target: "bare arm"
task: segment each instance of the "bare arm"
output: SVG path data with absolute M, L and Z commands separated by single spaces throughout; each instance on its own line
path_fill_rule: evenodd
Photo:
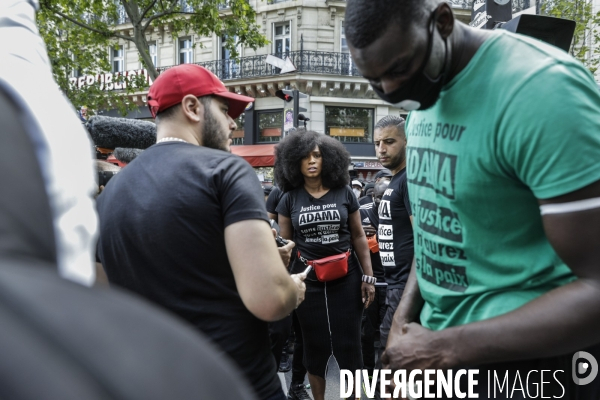
M 357 255 L 365 275 L 373 276 L 373 273 L 367 240 L 360 219 L 360 213 L 358 210 L 349 215 L 349 224 L 353 248 Z
M 409 276 L 399 305 L 394 315 L 394 319 L 392 324 L 390 336 L 393 334 L 401 334 L 401 329 L 404 324 L 420 321 L 419 320 L 420 313 L 424 303 L 424 301 L 421 295 L 416 275 L 415 259 L 413 259 Z
M 292 240 L 293 232 L 293 227 L 290 218 L 280 215 L 278 215 L 278 222 L 280 229 L 280 234 L 283 238 L 288 240 Z
M 278 222 L 278 214 L 274 214 L 269 212 L 267 212 L 269 219 L 276 220 L 274 221 Z
M 349 215 L 349 225 L 351 233 L 352 243 L 354 250 L 356 253 L 361 264 L 364 274 L 369 276 L 373 276 L 373 273 L 370 256 L 370 252 L 365 233 L 361 223 L 360 212 L 358 210 Z M 367 309 L 374 299 L 375 291 L 374 285 L 362 282 L 361 286 L 362 298 Z
M 419 320 L 420 313 L 424 303 L 418 284 L 415 259 L 413 258 L 409 275 L 401 300 L 395 314 L 391 329 L 391 331 L 400 330 L 404 324 L 420 321 Z M 413 224 L 413 216 L 410 214 L 410 220 L 412 226 Z
M 600 247 L 597 242 L 600 237 L 600 208 L 561 214 L 553 214 L 542 216 L 546 235 L 560 258 L 570 267 L 578 279 L 571 283 L 553 290 L 514 311 L 495 318 L 435 332 L 430 331 L 415 324 L 405 325 L 402 329 L 402 339 L 394 343 L 394 349 L 388 348 L 384 363 L 393 368 L 447 368 L 459 365 L 471 365 L 483 362 L 490 362 L 547 357 L 576 351 L 599 342 L 598 332 L 600 328 Z M 540 204 L 562 203 L 600 197 L 600 181 L 581 190 L 552 199 L 540 200 Z
M 424 303 L 418 284 L 416 273 L 416 265 L 414 257 L 411 265 L 411 269 L 404 290 L 401 300 L 395 313 L 391 329 L 391 336 L 396 330 L 396 334 L 401 334 L 401 329 L 404 324 L 418 321 L 420 313 Z M 412 226 L 413 224 L 413 216 L 410 214 L 410 220 Z
M 273 239 L 273 234 L 268 224 L 261 220 L 246 220 L 229 225 L 225 230 L 225 242 L 228 256 L 232 269 L 238 291 L 243 302 L 247 309 L 258 318 L 267 321 L 274 321 L 282 318 L 289 314 L 303 299 L 304 293 L 287 273 Z

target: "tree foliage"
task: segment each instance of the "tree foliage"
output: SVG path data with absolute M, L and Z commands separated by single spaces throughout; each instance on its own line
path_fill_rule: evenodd
M 260 34 L 256 19 L 256 13 L 247 0 L 41 0 L 37 19 L 40 32 L 46 43 L 56 81 L 76 107 L 85 105 L 92 109 L 117 108 L 123 113 L 133 108 L 122 93 L 131 94 L 148 85 L 145 77 L 134 77 L 121 92 L 104 91 L 99 84 L 88 85 L 78 88 L 68 82 L 71 72 L 76 70 L 83 75 L 94 75 L 111 71 L 109 49 L 121 42 L 130 42 L 137 50 L 141 64 L 147 71 L 150 78 L 155 79 L 159 73 L 149 54 L 148 37 L 155 29 L 167 31 L 173 38 L 193 34 L 203 37 L 209 37 L 214 33 L 226 39 L 224 44 L 234 58 L 238 56 L 237 46 L 241 44 L 255 49 L 267 44 L 266 38 Z M 121 83 L 127 79 L 122 75 L 117 81 Z
M 572 44 L 569 53 L 579 60 L 593 73 L 597 72 L 600 62 L 600 12 L 596 13 L 593 12 L 593 0 L 545 0 L 541 5 L 540 10 L 542 14 L 555 17 L 573 20 L 577 23 Z

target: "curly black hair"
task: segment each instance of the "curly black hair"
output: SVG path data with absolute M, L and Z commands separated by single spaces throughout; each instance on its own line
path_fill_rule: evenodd
M 322 155 L 322 170 L 321 177 L 323 186 L 330 189 L 339 188 L 349 184 L 349 176 L 348 169 L 350 162 L 350 154 L 338 140 L 317 132 L 300 130 L 290 134 L 282 140 L 275 148 L 274 178 L 283 192 L 288 192 L 304 184 L 304 178 L 301 172 L 301 162 L 317 145 Z

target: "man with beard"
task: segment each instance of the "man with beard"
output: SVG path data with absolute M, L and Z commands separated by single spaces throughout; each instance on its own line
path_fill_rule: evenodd
M 445 369 L 463 366 L 479 366 L 480 383 L 474 391 L 487 399 L 485 380 L 492 369 L 512 382 L 531 371 L 559 371 L 543 388 L 544 396 L 574 399 L 600 398 L 600 378 L 587 385 L 570 378 L 578 357 L 587 358 L 587 365 L 597 366 L 600 323 L 600 247 L 597 242 L 600 235 L 600 94 L 590 72 L 565 52 L 538 40 L 500 30 L 490 31 L 476 30 L 456 21 L 448 3 L 437 0 L 347 0 L 345 32 L 354 63 L 382 99 L 411 111 L 407 121 L 407 177 L 415 218 L 415 261 L 391 330 L 382 363 L 392 369 Z M 533 397 L 539 381 L 528 377 L 525 389 Z M 495 398 L 511 398 L 507 392 Z
M 393 176 L 387 188 L 384 192 L 378 207 L 378 230 L 379 254 L 385 277 L 385 281 L 388 285 L 386 296 L 386 310 L 380 326 L 380 337 L 381 349 L 385 348 L 393 321 L 393 317 L 400 302 L 409 274 L 414 255 L 413 242 L 412 214 L 407 185 L 406 170 L 406 138 L 404 128 L 405 121 L 402 117 L 389 115 L 383 118 L 376 124 L 374 132 L 374 140 L 377 156 L 381 164 L 390 170 Z
M 188 321 L 215 341 L 239 366 L 261 399 L 285 400 L 270 349 L 267 322 L 283 318 L 298 306 L 304 297 L 303 275 L 288 275 L 286 268 L 294 243 L 290 242 L 278 252 L 268 220 L 262 190 L 254 172 L 246 161 L 230 153 L 231 135 L 236 126 L 234 120 L 253 99 L 229 92 L 213 73 L 197 65 L 186 64 L 168 69 L 156 79 L 148 94 L 148 104 L 157 124 L 157 144 L 146 150 L 130 165 L 114 177 L 98 199 L 101 233 L 97 251 L 110 282 L 133 291 L 161 305 Z

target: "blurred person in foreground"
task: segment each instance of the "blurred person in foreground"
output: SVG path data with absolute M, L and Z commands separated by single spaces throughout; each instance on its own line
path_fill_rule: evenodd
M 348 170 L 350 156 L 339 141 L 313 131 L 299 131 L 285 137 L 276 148 L 275 179 L 285 194 L 277 207 L 278 219 L 282 237 L 293 240 L 297 243 L 298 257 L 291 268 L 291 273 L 301 273 L 310 264 L 313 268 L 306 280 L 307 291 L 306 300 L 296 311 L 301 328 L 304 345 L 304 364 L 307 370 L 314 400 L 323 400 L 325 391 L 325 373 L 330 356 L 334 356 L 340 368 L 354 370 L 362 368 L 361 335 L 361 318 L 363 311 L 373 301 L 375 279 L 373 275 L 366 237 L 361 225 L 358 200 L 348 185 Z M 319 262 L 336 257 L 336 262 L 319 268 Z
M 22 111 L 17 117 L 27 125 L 29 140 L 33 143 L 37 162 L 41 168 L 49 201 L 56 240 L 56 260 L 61 277 L 89 286 L 93 284 L 95 279 L 93 257 L 97 231 L 97 216 L 94 207 L 93 197 L 96 192 L 94 167 L 89 136 L 79 120 L 74 108 L 60 90 L 54 79 L 46 48 L 36 26 L 35 13 L 39 6 L 38 0 L 2 0 L 0 6 L 0 87 L 19 100 Z
M 0 167 L 3 172 L 0 176 L 0 300 L 0 398 L 26 400 L 49 399 L 73 400 L 90 399 L 134 400 L 217 399 L 226 389 L 232 398 L 251 400 L 257 399 L 235 366 L 223 358 L 213 344 L 183 323 L 134 296 L 118 291 L 84 287 L 94 281 L 91 263 L 96 219 L 91 199 L 94 183 L 89 139 L 76 121 L 75 112 L 61 95 L 53 80 L 44 48 L 34 24 L 36 1 L 0 1 Z
M 35 148 L 29 136 L 38 128 L 29 123 L 30 119 L 22 117 L 29 112 L 18 93 L 6 90 L 0 83 L 0 168 L 6 173 L 0 174 L 0 298 L 0 355 L 0 398 L 26 400 L 51 399 L 69 400 L 96 399 L 127 400 L 192 400 L 221 399 L 224 393 L 237 400 L 257 400 L 246 380 L 230 361 L 222 357 L 222 351 L 192 327 L 146 301 L 117 289 L 109 290 L 90 288 L 60 278 L 56 272 L 56 239 L 53 227 L 53 218 L 41 166 L 36 160 Z
M 599 398 L 600 379 L 586 386 L 575 385 L 570 375 L 573 353 L 584 350 L 599 359 L 600 327 L 600 178 L 600 94 L 591 72 L 565 52 L 539 40 L 501 30 L 490 31 L 473 29 L 456 20 L 450 5 L 438 0 L 348 0 L 346 12 L 346 36 L 354 63 L 382 99 L 411 111 L 406 122 L 408 187 L 413 208 L 415 260 L 394 320 L 383 359 L 384 368 L 401 369 L 444 369 L 476 365 L 480 370 L 478 392 L 485 395 L 487 371 L 508 371 L 513 382 L 517 373 L 545 370 L 564 371 L 545 386 L 544 395 L 575 399 Z M 539 379 L 529 379 L 528 391 L 536 389 Z
M 234 120 L 253 99 L 229 92 L 218 78 L 203 67 L 187 64 L 166 70 L 155 81 L 148 94 L 148 103 L 157 125 L 157 144 L 146 150 L 116 176 L 98 198 L 101 231 L 98 253 L 110 282 L 133 291 L 172 311 L 195 326 L 218 344 L 240 367 L 261 399 L 277 400 L 285 399 L 270 350 L 267 322 L 282 319 L 302 302 L 304 295 L 303 275 L 289 275 L 285 267 L 295 243 L 291 242 L 278 253 L 265 208 L 263 191 L 250 165 L 241 158 L 230 154 L 231 135 L 236 126 Z

